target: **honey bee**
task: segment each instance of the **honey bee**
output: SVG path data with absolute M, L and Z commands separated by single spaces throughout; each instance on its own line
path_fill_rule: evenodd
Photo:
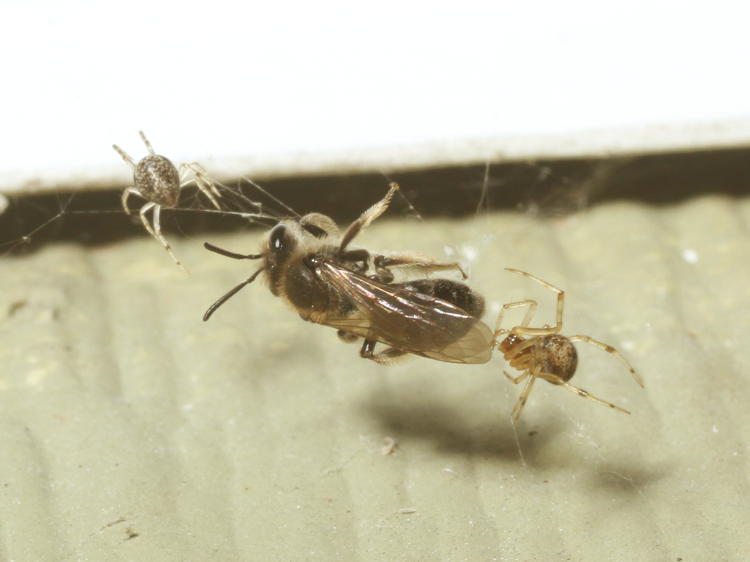
M 480 319 L 484 310 L 484 298 L 462 282 L 440 278 L 420 278 L 397 283 L 392 268 L 407 268 L 425 273 L 454 270 L 467 277 L 457 262 L 442 262 L 426 256 L 408 253 L 384 255 L 372 254 L 364 248 L 349 249 L 353 239 L 386 210 L 399 186 L 392 182 L 386 196 L 363 212 L 342 234 L 331 217 L 318 213 L 310 213 L 300 217 L 280 220 L 266 235 L 258 254 L 237 254 L 205 242 L 206 249 L 230 258 L 260 260 L 262 264 L 250 277 L 229 291 L 208 308 L 202 320 L 208 320 L 217 309 L 244 287 L 263 274 L 272 294 L 281 298 L 305 320 L 337 329 L 341 339 L 348 342 L 364 339 L 359 356 L 381 363 L 389 363 L 400 357 L 411 354 L 446 362 L 476 364 L 489 362 L 493 347 L 493 331 Z M 376 343 L 386 344 L 386 349 L 375 352 Z

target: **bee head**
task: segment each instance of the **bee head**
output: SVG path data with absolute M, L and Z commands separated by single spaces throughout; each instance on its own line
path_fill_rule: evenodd
M 281 281 L 284 271 L 295 255 L 302 240 L 302 234 L 301 230 L 296 222 L 281 222 L 272 228 L 263 244 L 261 252 L 264 258 L 264 267 L 267 274 L 270 288 L 274 295 L 278 295 L 278 286 Z

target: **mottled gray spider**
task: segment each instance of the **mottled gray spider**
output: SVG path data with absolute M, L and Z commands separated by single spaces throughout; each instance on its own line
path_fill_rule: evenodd
M 161 243 L 178 266 L 183 266 L 173 253 L 170 245 L 161 233 L 160 214 L 162 207 L 172 208 L 177 205 L 181 189 L 193 182 L 217 209 L 221 208 L 216 198 L 222 196 L 202 166 L 196 162 L 180 164 L 178 169 L 168 158 L 157 154 L 143 132 L 138 131 L 149 152 L 147 156 L 135 163 L 133 159 L 117 145 L 113 145 L 114 149 L 133 170 L 133 186 L 127 187 L 122 194 L 122 206 L 126 213 L 131 214 L 127 202 L 130 195 L 137 195 L 147 201 L 140 209 L 140 217 L 147 232 Z M 149 222 L 145 214 L 153 208 L 153 227 Z

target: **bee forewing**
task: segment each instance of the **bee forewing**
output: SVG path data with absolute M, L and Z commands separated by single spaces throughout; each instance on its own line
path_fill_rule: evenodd
M 342 292 L 354 302 L 356 310 L 343 316 L 328 314 L 322 323 L 370 339 L 387 344 L 395 348 L 441 361 L 461 363 L 484 363 L 490 359 L 492 348 L 492 332 L 487 325 L 450 302 L 418 292 L 381 283 L 341 267 L 330 261 L 324 261 L 316 271 L 323 280 Z

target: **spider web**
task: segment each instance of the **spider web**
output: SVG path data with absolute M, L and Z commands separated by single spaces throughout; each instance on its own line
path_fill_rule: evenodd
M 148 235 L 143 227 L 139 215 L 140 207 L 146 202 L 140 199 L 140 205 L 131 197 L 129 217 L 120 204 L 120 192 L 104 191 L 105 192 L 63 193 L 49 195 L 8 197 L 0 195 L 0 256 L 34 251 L 48 242 L 69 238 L 86 243 L 103 243 L 138 232 Z M 249 180 L 244 180 L 233 186 L 215 182 L 220 194 L 221 210 L 215 209 L 195 187 L 186 187 L 182 190 L 179 204 L 172 208 L 163 207 L 162 212 L 169 226 L 184 234 L 179 218 L 194 215 L 213 217 L 231 218 L 235 220 L 234 227 L 238 224 L 268 226 L 287 214 L 290 210 L 260 186 Z M 265 195 L 267 202 L 256 200 L 245 193 L 253 190 L 262 199 Z M 89 230 L 86 225 L 99 225 Z
M 34 251 L 47 243 L 64 239 L 93 244 L 103 244 L 138 233 L 147 235 L 139 215 L 140 208 L 148 201 L 132 196 L 129 201 L 130 215 L 126 214 L 119 202 L 123 187 L 115 190 L 77 192 L 22 196 L 0 196 L 0 256 Z M 197 232 L 204 223 L 212 224 L 217 230 L 228 230 L 243 226 L 268 228 L 283 218 L 300 218 L 300 214 L 269 190 L 246 176 L 234 182 L 224 183 L 211 179 L 221 195 L 218 200 L 222 209 L 216 209 L 195 185 L 182 187 L 178 206 L 161 208 L 161 213 L 167 239 L 176 231 L 182 235 L 190 234 L 184 225 L 199 222 L 191 228 Z M 421 216 L 406 194 L 401 189 L 396 196 L 400 200 L 401 214 L 421 220 Z M 392 180 L 388 174 L 381 172 L 385 185 Z M 318 209 L 303 209 L 306 213 Z

